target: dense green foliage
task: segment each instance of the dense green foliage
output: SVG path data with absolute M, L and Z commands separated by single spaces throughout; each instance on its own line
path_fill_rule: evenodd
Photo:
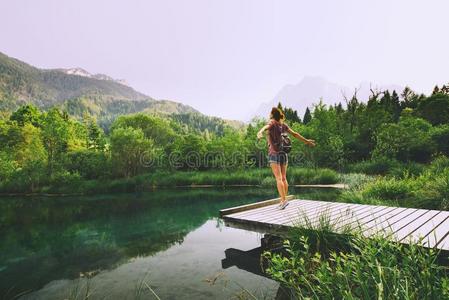
M 235 180 L 239 171 L 255 169 L 266 166 L 266 141 L 256 141 L 256 132 L 267 120 L 255 119 L 245 127 L 232 126 L 220 119 L 191 114 L 156 115 L 148 114 L 127 115 L 118 117 L 105 133 L 93 117 L 86 113 L 81 120 L 71 117 L 65 111 L 55 108 L 43 111 L 31 105 L 25 105 L 0 120 L 0 165 L 1 191 L 14 192 L 53 191 L 55 186 L 66 191 L 61 187 L 78 185 L 87 180 L 101 181 L 127 179 L 138 175 L 155 174 L 164 177 L 163 172 L 220 170 L 230 180 L 219 180 L 206 176 L 200 180 L 191 180 L 198 177 L 188 173 L 177 176 L 187 178 L 187 184 L 223 184 L 230 181 L 234 184 L 271 184 L 269 171 L 265 170 L 263 176 L 256 172 L 247 172 L 249 179 Z M 355 96 L 347 103 L 347 108 L 337 105 L 328 107 L 320 103 L 316 106 L 305 124 L 300 122 L 296 112 L 287 108 L 287 122 L 291 128 L 317 141 L 317 147 L 311 149 L 295 139 L 289 162 L 293 175 L 295 167 L 330 168 L 339 171 L 386 175 L 420 182 L 446 176 L 446 173 L 424 172 L 425 166 L 439 155 L 449 155 L 449 123 L 437 116 L 440 112 L 428 110 L 428 102 L 449 98 L 447 94 L 439 92 L 429 97 L 415 95 L 407 88 L 400 97 L 395 93 L 374 94 L 366 104 L 359 102 Z M 433 204 L 410 204 L 413 197 L 417 199 L 418 192 L 409 192 L 411 196 L 399 198 L 358 191 L 359 195 L 356 199 L 365 199 L 367 203 L 385 197 L 390 201 L 405 200 L 399 204 L 432 207 L 446 207 L 445 196 L 439 196 Z M 312 173 L 321 180 L 299 179 L 291 183 L 333 183 L 337 181 L 332 174 L 330 181 L 320 177 L 319 172 Z M 148 180 L 148 185 L 173 185 L 168 183 L 156 184 L 159 180 Z M 415 182 L 411 190 L 415 191 L 422 186 Z M 75 191 L 85 191 L 89 188 L 80 188 Z

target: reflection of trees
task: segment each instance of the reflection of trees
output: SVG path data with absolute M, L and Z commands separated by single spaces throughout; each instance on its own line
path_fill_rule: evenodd
M 19 198 L 1 199 L 0 204 L 1 213 L 0 222 L 0 267 L 6 267 L 0 274 L 0 296 L 14 285 L 13 295 L 27 289 L 40 287 L 54 279 L 78 277 L 80 272 L 86 272 L 91 270 L 112 268 L 132 257 L 150 255 L 164 250 L 177 243 L 182 243 L 185 236 L 211 218 L 217 215 L 220 209 L 258 200 L 271 196 L 272 191 L 249 189 L 217 190 L 213 189 L 201 190 L 181 190 L 175 191 L 165 191 L 136 195 L 119 195 L 76 198 Z

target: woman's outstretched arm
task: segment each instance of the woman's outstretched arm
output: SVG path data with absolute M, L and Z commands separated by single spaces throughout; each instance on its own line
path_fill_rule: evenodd
M 307 139 L 305 138 L 300 134 L 296 132 L 290 128 L 288 128 L 288 132 L 294 136 L 294 137 L 308 145 L 313 146 L 315 146 L 315 140 L 311 139 Z
M 257 138 L 260 139 L 263 137 L 263 133 L 271 126 L 268 125 L 266 125 L 262 127 L 257 134 Z

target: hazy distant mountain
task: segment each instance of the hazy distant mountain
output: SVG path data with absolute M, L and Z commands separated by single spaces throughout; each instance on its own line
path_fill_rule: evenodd
M 370 92 L 370 83 L 363 82 L 357 87 L 349 87 L 330 82 L 323 78 L 319 77 L 304 77 L 299 83 L 294 85 L 290 84 L 283 87 L 276 95 L 272 101 L 262 104 L 256 112 L 255 115 L 265 117 L 267 116 L 271 107 L 275 106 L 280 102 L 284 105 L 298 110 L 299 117 L 302 117 L 305 111 L 306 107 L 312 108 L 313 104 L 317 103 L 322 99 L 324 104 L 332 104 L 340 102 L 345 105 L 344 94 L 349 100 L 352 96 L 356 88 L 357 88 L 357 96 L 360 101 L 367 102 Z M 377 86 L 373 84 L 371 86 L 373 89 L 384 90 L 395 90 L 399 93 L 403 91 L 403 87 L 397 85 L 381 86 Z

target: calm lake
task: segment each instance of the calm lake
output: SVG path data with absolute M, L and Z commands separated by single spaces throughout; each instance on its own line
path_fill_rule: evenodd
M 193 189 L 158 190 L 150 193 L 71 197 L 18 197 L 0 198 L 0 299 L 85 299 L 86 288 L 92 295 L 88 299 L 155 299 L 147 285 L 162 299 L 226 299 L 238 297 L 252 298 L 245 290 L 262 299 L 275 299 L 279 284 L 272 280 L 232 266 L 223 270 L 222 265 L 226 249 L 233 248 L 247 251 L 260 246 L 261 234 L 225 227 L 217 215 L 220 209 L 276 197 L 274 189 L 250 188 Z M 338 191 L 330 189 L 291 189 L 292 193 L 302 198 L 328 200 L 335 198 Z

